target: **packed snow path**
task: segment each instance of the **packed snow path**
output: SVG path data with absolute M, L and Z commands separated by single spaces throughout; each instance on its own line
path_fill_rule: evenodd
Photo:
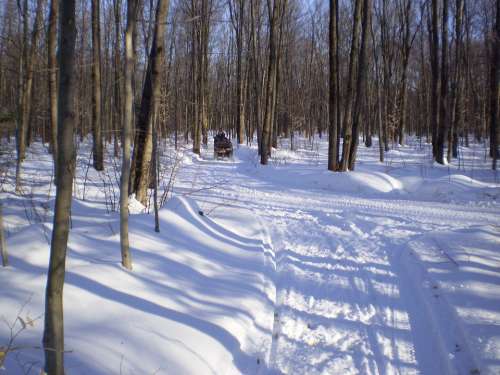
M 386 153 L 386 163 L 378 163 L 377 146 L 370 149 L 361 146 L 356 171 L 343 174 L 326 171 L 326 140 L 301 141 L 297 151 L 275 150 L 268 166 L 260 166 L 255 147 L 238 147 L 232 160 L 214 160 L 209 146 L 199 157 L 186 150 L 176 153 L 171 146 L 162 148 L 162 187 L 171 183 L 168 176 L 175 176 L 174 193 L 160 211 L 160 233 L 153 233 L 153 216 L 142 213 L 143 206 L 132 200 L 130 228 L 134 272 L 125 271 L 119 264 L 119 218 L 115 211 L 119 185 L 113 183 L 112 173 L 119 173 L 119 166 L 108 151 L 106 171 L 98 173 L 88 167 L 89 143 L 83 143 L 78 156 L 65 289 L 65 342 L 71 353 L 66 359 L 67 371 L 73 374 L 280 374 L 500 374 L 500 183 L 486 161 L 482 144 L 461 150 L 460 165 L 436 166 L 430 162 L 430 145 L 403 147 Z M 24 322 L 42 316 L 53 207 L 52 158 L 40 143 L 34 144 L 22 169 L 26 192 L 14 195 L 13 168 L 0 181 L 0 198 L 4 204 L 11 266 L 0 270 L 0 347 L 10 339 L 8 322 L 16 322 L 22 305 Z M 23 350 L 7 355 L 6 372 L 14 374 L 39 373 L 44 358 L 38 348 L 42 332 L 41 320 L 36 320 L 15 340 Z M 171 172 L 172 160 L 182 160 L 177 174 Z
M 454 374 L 494 373 L 500 371 L 498 314 L 500 307 L 499 272 L 483 278 L 485 272 L 500 266 L 500 257 L 498 253 L 500 212 L 496 206 L 488 208 L 460 203 L 441 203 L 415 199 L 418 195 L 400 197 L 401 191 L 378 194 L 385 187 L 377 185 L 376 174 L 366 177 L 365 185 L 356 185 L 358 175 L 333 177 L 315 165 L 304 163 L 293 167 L 274 165 L 263 167 L 258 165 L 254 151 L 241 148 L 235 161 L 216 161 L 205 158 L 192 158 L 181 174 L 180 181 L 195 181 L 199 191 L 181 182 L 179 192 L 191 191 L 208 214 L 221 206 L 250 207 L 261 220 L 265 239 L 274 249 L 276 269 L 275 281 L 277 289 L 274 333 L 269 363 L 278 373 L 297 374 L 391 374 L 395 373 Z M 477 319 L 461 308 L 465 300 L 481 293 L 488 288 L 490 320 Z M 488 252 L 490 265 L 460 255 L 460 241 L 471 241 L 477 252 Z M 476 277 L 463 277 L 458 268 L 468 268 Z M 444 248 L 451 240 L 458 241 L 453 249 Z M 456 276 L 455 279 L 439 278 L 444 275 Z M 372 182 L 376 189 L 365 189 Z

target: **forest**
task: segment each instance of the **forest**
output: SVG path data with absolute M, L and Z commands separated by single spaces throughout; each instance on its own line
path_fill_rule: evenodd
M 1 0 L 0 5 L 0 252 L 0 371 L 9 374 L 417 374 L 494 374 L 500 371 L 500 184 L 497 168 L 500 155 L 500 0 Z

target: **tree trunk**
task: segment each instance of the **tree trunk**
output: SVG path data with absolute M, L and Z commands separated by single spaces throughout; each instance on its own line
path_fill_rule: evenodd
M 448 126 L 448 109 L 447 111 L 448 103 L 448 0 L 443 0 L 443 11 L 441 43 L 441 81 L 440 94 L 439 117 L 439 123 L 437 145 L 436 161 L 440 164 L 444 164 L 447 162 L 445 157 L 444 150 L 445 141 L 447 140 Z
M 58 98 L 58 173 L 56 187 L 56 198 L 50 257 L 46 288 L 45 319 L 43 342 L 45 354 L 45 371 L 51 375 L 64 375 L 64 337 L 63 314 L 63 291 L 65 272 L 65 265 L 70 219 L 72 188 L 75 166 L 75 150 L 73 141 L 75 116 L 74 109 L 75 76 L 74 71 L 75 43 L 76 38 L 75 5 L 75 0 L 60 1 L 60 21 L 59 56 L 60 78 Z
M 120 69 L 121 65 L 120 58 L 120 35 L 121 13 L 121 0 L 114 0 L 115 35 L 114 58 L 114 104 L 113 119 L 114 119 L 112 127 L 114 143 L 114 156 L 116 159 L 119 155 L 118 141 L 120 128 L 119 124 L 122 124 L 122 107 L 121 100 L 120 77 Z
M 410 32 L 411 16 L 411 8 L 412 0 L 404 0 L 406 1 L 404 5 L 402 21 L 404 26 L 403 37 L 403 55 L 402 80 L 400 118 L 399 134 L 398 141 L 401 146 L 405 145 L 405 140 L 407 112 L 407 103 L 408 99 L 407 88 L 407 81 L 408 67 L 411 49 L 411 36 Z
M 192 97 L 191 104 L 191 111 L 193 132 L 192 136 L 193 140 L 193 152 L 200 155 L 201 149 L 201 128 L 199 118 L 199 95 L 198 62 L 196 54 L 198 49 L 199 39 L 198 35 L 199 31 L 199 27 L 197 23 L 193 21 L 191 28 L 191 79 L 191 93 Z M 193 17 L 195 17 L 196 6 L 197 2 L 192 0 L 193 13 Z
M 350 170 L 354 170 L 359 139 L 359 125 L 361 117 L 362 101 L 365 94 L 366 67 L 367 53 L 368 33 L 371 26 L 371 15 L 372 11 L 371 6 L 371 0 L 364 0 L 363 10 L 362 31 L 361 45 L 359 55 L 356 89 L 352 125 L 352 141 L 350 145 L 348 164 Z
M 92 0 L 92 88 L 92 123 L 93 145 L 93 166 L 97 171 L 101 171 L 104 169 L 103 162 L 103 148 L 102 125 L 102 119 L 101 80 L 101 61 L 100 54 L 101 50 L 100 35 L 100 0 Z
M 132 262 L 129 247 L 128 203 L 130 170 L 131 146 L 131 138 L 134 113 L 133 106 L 134 102 L 133 87 L 133 74 L 135 58 L 135 51 L 133 47 L 133 36 L 135 32 L 138 0 L 128 0 L 127 7 L 127 23 L 125 35 L 125 56 L 124 87 L 123 117 L 122 142 L 122 164 L 120 186 L 120 238 L 122 266 L 128 269 L 132 269 Z
M 156 113 L 154 113 L 152 118 L 153 124 L 153 164 L 152 162 L 153 170 L 153 190 L 154 188 L 153 196 L 154 204 L 155 226 L 155 232 L 160 233 L 159 216 L 158 193 L 159 164 L 158 138 L 158 125 L 156 117 Z
M 492 164 L 492 168 L 496 171 L 498 157 L 500 156 L 500 152 L 499 148 L 500 144 L 500 122 L 499 118 L 500 112 L 499 106 L 500 94 L 500 0 L 496 0 L 496 16 L 495 29 L 493 33 L 493 40 L 492 45 L 493 45 L 491 69 L 490 96 L 490 110 L 492 142 L 492 155 L 493 159 Z
M 252 45 L 251 56 L 252 84 L 252 88 L 254 103 L 254 109 L 253 113 L 254 117 L 255 125 L 257 132 L 258 152 L 260 156 L 262 153 L 261 135 L 262 129 L 262 125 L 260 119 L 260 114 L 259 83 L 260 82 L 258 60 L 258 55 L 256 23 L 256 13 L 257 11 L 255 1 L 257 0 L 250 0 L 251 26 L 251 41 Z
M 271 156 L 271 147 L 277 148 L 277 140 L 278 112 L 277 108 L 279 91 L 280 75 L 280 66 L 282 46 L 283 30 L 284 20 L 287 3 L 288 0 L 281 0 L 280 6 L 278 14 L 278 29 L 276 58 L 275 62 L 276 68 L 274 79 L 272 83 L 273 85 L 272 94 L 271 117 L 271 130 L 269 134 L 268 147 L 268 152 Z
M 244 136 L 244 123 L 245 125 L 244 106 L 243 96 L 244 84 L 242 71 L 243 51 L 243 34 L 244 8 L 245 0 L 238 0 L 237 3 L 238 7 L 238 11 L 237 15 L 233 15 L 233 21 L 236 37 L 237 56 L 236 77 L 237 100 L 236 101 L 237 112 L 236 117 L 237 124 L 236 128 L 238 144 L 243 144 Z M 229 2 L 231 12 L 234 13 L 232 5 L 232 1 Z
M 57 24 L 59 7 L 57 0 L 51 0 L 50 7 L 48 33 L 48 48 L 49 88 L 49 95 L 50 105 L 49 103 L 51 138 L 51 147 L 50 149 L 53 155 L 54 163 L 54 173 L 57 181 L 57 168 L 56 170 L 58 152 L 57 145 L 57 109 L 58 105 L 57 98 L 57 72 L 58 72 L 56 47 L 57 39 Z
M 372 38 L 373 48 L 373 54 L 376 84 L 377 115 L 378 134 L 379 140 L 379 161 L 384 163 L 384 155 L 383 132 L 383 123 L 382 92 L 381 73 L 380 69 L 378 56 L 377 52 L 375 48 L 375 36 L 373 26 L 370 29 Z
M 152 152 L 152 117 L 158 104 L 160 91 L 163 61 L 165 51 L 165 30 L 169 0 L 159 0 L 157 5 L 153 38 L 142 96 L 141 107 L 137 120 L 136 129 L 136 136 L 134 152 L 135 166 L 135 181 L 133 181 L 133 190 L 136 194 L 136 198 L 143 204 L 147 204 L 147 190 L 150 184 Z
M 18 124 L 17 137 L 17 147 L 18 155 L 16 167 L 16 191 L 20 191 L 21 187 L 21 163 L 24 161 L 25 157 L 30 116 L 31 112 L 33 77 L 36 48 L 38 38 L 40 19 L 43 15 L 42 8 L 42 0 L 37 0 L 30 45 L 28 47 L 28 24 L 29 16 L 28 1 L 25 0 L 23 10 L 23 54 L 22 61 L 23 67 L 22 71 L 25 75 L 20 79 L 22 80 L 21 91 L 21 99 L 20 120 Z
M 432 0 L 431 4 L 432 6 L 431 15 L 432 19 L 431 24 L 431 39 L 430 43 L 431 59 L 431 72 L 432 76 L 431 83 L 431 123 L 432 135 L 433 155 L 435 159 L 437 156 L 437 135 L 439 123 L 439 51 L 438 18 L 438 0 Z
M 359 37 L 361 26 L 362 0 L 356 0 L 355 4 L 351 44 L 349 68 L 347 87 L 345 98 L 344 128 L 343 133 L 343 143 L 342 158 L 340 164 L 340 171 L 347 171 L 349 164 L 349 158 L 352 139 L 352 125 L 353 93 L 355 81 L 356 69 L 358 60 L 359 48 Z
M 262 134 L 261 161 L 262 166 L 268 164 L 269 154 L 269 146 L 272 127 L 272 115 L 274 94 L 273 90 L 276 77 L 276 72 L 277 68 L 276 64 L 277 60 L 277 31 L 276 29 L 279 22 L 279 17 L 281 2 L 282 0 L 274 0 L 273 3 L 272 13 L 270 15 L 269 49 L 269 55 L 265 103 L 265 111 Z
M 462 111 L 461 104 L 463 65 L 462 61 L 463 45 L 462 21 L 464 8 L 464 4 L 463 0 L 456 0 L 455 33 L 455 50 L 454 75 L 451 94 L 452 96 L 452 105 L 450 126 L 450 130 L 448 134 L 448 146 L 447 159 L 450 161 L 458 156 L 458 132 L 462 122 Z
M 9 266 L 8 265 L 8 258 L 6 241 L 4 232 L 3 221 L 3 216 L 2 203 L 0 203 L 0 251 L 2 259 L 2 263 L 3 267 Z

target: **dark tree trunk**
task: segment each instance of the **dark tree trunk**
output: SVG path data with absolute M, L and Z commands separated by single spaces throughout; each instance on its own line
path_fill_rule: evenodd
M 347 89 L 345 96 L 345 104 L 343 138 L 343 143 L 342 158 L 340 164 L 340 171 L 347 171 L 349 165 L 350 147 L 351 149 L 353 131 L 352 126 L 352 121 L 353 101 L 356 70 L 358 64 L 359 46 L 359 38 L 361 26 L 362 5 L 362 0 L 356 0 L 355 4 L 351 45 Z
M 402 78 L 401 101 L 400 116 L 399 137 L 398 141 L 400 145 L 404 145 L 405 140 L 407 113 L 407 103 L 408 99 L 407 88 L 407 83 L 408 67 L 411 49 L 411 36 L 410 32 L 411 14 L 411 8 L 412 0 L 405 0 L 404 9 L 402 9 L 403 15 L 402 19 L 403 25 L 403 55 Z
M 132 185 L 132 192 L 136 192 L 136 197 L 141 203 L 146 204 L 147 198 L 147 190 L 150 184 L 152 153 L 152 137 L 153 115 L 158 104 L 159 100 L 163 62 L 165 51 L 165 30 L 169 0 L 159 0 L 157 5 L 154 32 L 145 81 L 142 95 L 141 108 L 137 118 L 135 144 L 134 150 L 135 168 L 135 179 Z
M 92 88 L 92 123 L 93 145 L 93 166 L 97 171 L 101 171 L 104 169 L 103 162 L 103 147 L 102 124 L 102 111 L 101 88 L 101 59 L 100 55 L 101 50 L 100 35 L 100 0 L 92 0 Z
M 69 229 L 73 179 L 75 167 L 74 128 L 75 119 L 74 106 L 75 79 L 74 66 L 76 32 L 75 13 L 75 0 L 60 0 L 60 21 L 59 56 L 60 78 L 58 97 L 58 171 L 56 187 L 56 199 L 48 274 L 47 278 L 43 343 L 45 354 L 45 371 L 51 375 L 64 375 L 64 337 L 63 314 L 63 292 L 65 272 L 65 264 Z
M 338 86 L 338 43 L 337 39 L 338 11 L 338 0 L 330 0 L 329 40 L 329 132 L 328 155 L 328 170 L 335 171 L 338 169 L 338 155 L 337 140 L 338 136 L 337 127 L 337 105 L 339 93 L 337 90 Z
M 122 111 L 120 81 L 120 70 L 121 66 L 120 55 L 120 35 L 121 13 L 121 0 L 114 0 L 115 35 L 114 60 L 114 105 L 113 118 L 114 120 L 111 128 L 113 132 L 114 146 L 114 156 L 116 159 L 119 155 L 119 150 L 118 143 L 120 128 L 119 124 L 122 124 Z
M 3 222 L 3 215 L 2 204 L 0 201 L 0 250 L 2 261 L 2 266 L 4 267 L 8 266 L 8 256 L 6 242 L 4 231 Z
M 500 94 L 500 0 L 496 0 L 496 17 L 495 28 L 493 34 L 493 39 L 492 44 L 493 48 L 492 52 L 490 92 L 490 121 L 492 140 L 491 144 L 493 161 L 492 164 L 492 168 L 496 171 L 498 157 L 500 156 L 500 152 L 499 148 L 500 144 L 500 122 L 499 118 L 500 112 L 499 106 Z
M 463 0 L 456 0 L 455 33 L 455 51 L 454 76 L 452 86 L 452 106 L 451 113 L 450 130 L 448 134 L 448 146 L 447 159 L 450 161 L 458 156 L 458 132 L 461 127 L 462 119 L 462 106 L 461 99 L 462 95 L 463 69 L 462 57 L 463 51 L 463 42 L 462 21 L 464 9 L 464 4 Z
M 432 5 L 431 16 L 432 19 L 431 24 L 431 39 L 430 43 L 431 59 L 431 72 L 432 76 L 431 83 L 431 126 L 432 134 L 433 156 L 437 158 L 437 135 L 439 123 L 439 49 L 438 19 L 438 0 L 432 0 L 431 5 Z
M 243 96 L 244 84 L 242 69 L 243 53 L 243 42 L 244 8 L 245 0 L 237 0 L 233 10 L 232 0 L 229 3 L 231 12 L 236 36 L 237 59 L 236 66 L 236 89 L 237 93 L 236 104 L 236 119 L 237 127 L 236 125 L 237 140 L 238 144 L 242 144 L 244 139 L 244 127 L 245 121 Z M 237 13 L 235 13 L 237 4 Z
M 256 16 L 257 8 L 256 7 L 255 0 L 250 0 L 251 26 L 251 42 L 252 46 L 251 53 L 252 86 L 252 90 L 254 103 L 254 109 L 253 114 L 257 133 L 258 151 L 259 155 L 263 154 L 262 153 L 262 145 L 261 141 L 262 137 L 262 125 L 260 119 L 260 106 L 259 85 L 260 79 L 258 61 L 257 33 Z
M 25 158 L 26 148 L 28 141 L 28 131 L 30 119 L 32 103 L 32 97 L 33 77 L 36 52 L 36 46 L 38 38 L 40 20 L 43 15 L 42 8 L 42 0 L 37 0 L 30 45 L 28 47 L 28 23 L 29 15 L 28 2 L 24 1 L 23 14 L 23 55 L 21 64 L 23 65 L 22 71 L 24 75 L 21 78 L 22 82 L 21 87 L 21 97 L 20 120 L 18 124 L 17 135 L 17 149 L 18 155 L 16 167 L 16 191 L 20 191 L 21 187 L 21 164 Z
M 448 0 L 443 0 L 443 10 L 441 44 L 441 81 L 440 94 L 439 117 L 439 123 L 437 145 L 436 161 L 440 164 L 444 164 L 447 162 L 445 157 L 444 146 L 447 139 L 448 129 L 448 60 Z
M 368 34 L 371 27 L 371 15 L 372 11 L 371 6 L 371 0 L 364 0 L 363 10 L 362 31 L 361 45 L 359 55 L 356 88 L 352 125 L 352 140 L 349 151 L 349 169 L 354 170 L 359 139 L 359 125 L 361 117 L 362 101 L 365 95 L 365 85 L 366 75 Z
M 49 83 L 50 117 L 51 139 L 51 145 L 50 149 L 53 155 L 54 163 L 54 169 L 56 178 L 57 180 L 57 169 L 56 171 L 58 149 L 57 148 L 57 109 L 58 105 L 57 100 L 57 70 L 58 72 L 56 47 L 57 39 L 57 24 L 59 7 L 57 0 L 51 0 L 50 7 L 48 33 L 48 53 Z
M 272 127 L 272 115 L 274 95 L 274 91 L 277 68 L 277 51 L 278 47 L 277 34 L 277 27 L 280 21 L 279 18 L 280 9 L 282 0 L 274 0 L 272 10 L 270 17 L 269 48 L 269 55 L 265 102 L 265 111 L 262 134 L 261 161 L 260 159 L 261 164 L 266 165 L 268 162 L 269 157 L 270 139 Z
M 438 19 L 438 0 L 431 0 L 431 8 L 429 12 L 430 16 L 429 27 L 429 38 L 431 67 L 431 90 L 430 101 L 431 105 L 430 118 L 430 126 L 432 137 L 432 151 L 434 159 L 437 153 L 437 138 L 439 122 L 439 79 L 440 75 L 439 62 L 439 42 Z

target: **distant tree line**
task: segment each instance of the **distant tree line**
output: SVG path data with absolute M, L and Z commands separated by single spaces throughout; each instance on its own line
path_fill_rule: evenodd
M 198 153 L 207 142 L 209 132 L 223 129 L 240 143 L 257 141 L 262 164 L 266 164 L 273 147 L 277 147 L 279 137 L 330 135 L 332 152 L 328 168 L 334 170 L 354 169 L 359 136 L 370 147 L 375 134 L 382 143 L 380 157 L 395 144 L 405 144 L 407 135 L 415 135 L 432 144 L 435 161 L 444 163 L 458 157 L 458 145 L 487 140 L 491 158 L 496 159 L 498 144 L 498 28 L 496 0 L 319 0 L 313 1 L 287 0 L 147 0 L 137 3 L 137 26 L 131 39 L 136 57 L 133 66 L 133 152 L 130 188 L 143 200 L 152 175 L 146 170 L 152 159 L 153 128 L 161 138 L 171 137 L 176 144 L 192 142 L 193 151 Z M 42 138 L 56 155 L 57 62 L 56 51 L 58 9 L 53 0 L 5 0 L 0 11 L 0 119 L 4 136 L 17 134 L 20 172 L 26 149 L 36 136 Z M 91 135 L 94 168 L 102 171 L 104 144 L 113 144 L 115 156 L 119 155 L 123 120 L 126 2 L 119 0 L 80 0 L 76 2 L 75 129 L 81 139 Z

